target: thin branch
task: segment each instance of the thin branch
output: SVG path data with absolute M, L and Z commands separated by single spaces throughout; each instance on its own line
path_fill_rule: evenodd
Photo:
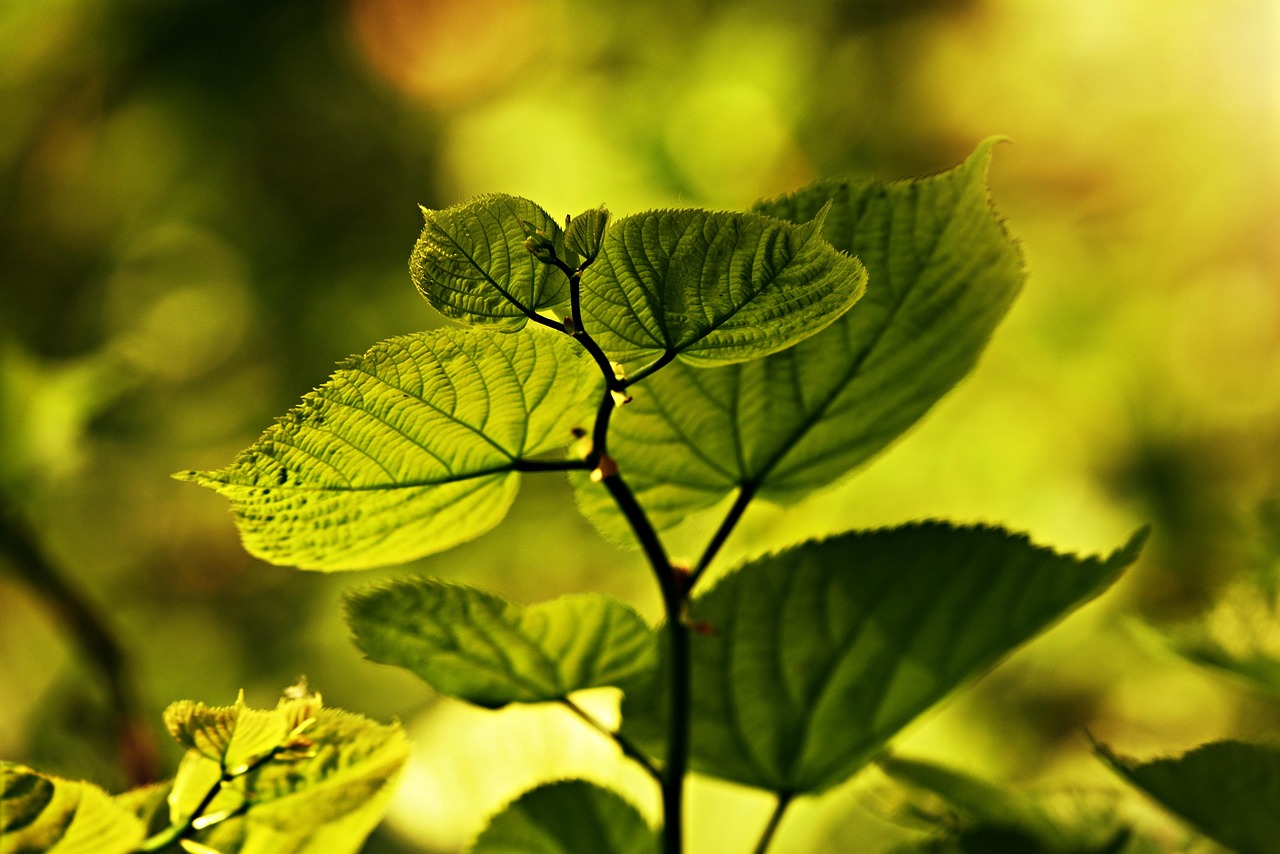
M 85 596 L 68 581 L 40 545 L 36 536 L 11 507 L 0 505 L 0 557 L 6 557 L 18 576 L 39 596 L 74 640 L 82 655 L 98 670 L 107 690 L 121 764 L 127 781 L 132 786 L 143 785 L 160 779 L 160 752 L 151 727 L 142 711 L 129 657 L 105 620 Z
M 630 376 L 622 378 L 619 382 L 620 389 L 625 389 L 645 379 L 673 361 L 677 354 L 676 350 L 667 350 L 660 357 Z
M 754 851 L 757 854 L 766 854 L 774 836 L 792 799 L 792 793 L 779 793 L 775 808 Z
M 740 486 L 736 499 L 721 524 L 712 537 L 690 575 L 687 590 L 691 591 L 708 568 L 740 520 L 755 494 L 757 487 L 755 483 L 747 483 Z
M 620 732 L 610 729 L 572 700 L 566 696 L 559 701 L 588 725 L 612 740 L 620 749 L 624 755 L 641 765 L 660 786 L 663 781 L 662 773 L 645 754 L 624 736 Z

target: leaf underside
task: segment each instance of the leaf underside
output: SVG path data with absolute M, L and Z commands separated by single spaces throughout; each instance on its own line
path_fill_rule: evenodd
M 852 533 L 808 544 L 751 562 L 693 600 L 689 617 L 710 633 L 692 635 L 692 768 L 707 774 L 780 793 L 820 792 L 848 778 L 912 720 L 1071 610 L 1100 593 L 1137 557 L 1141 534 L 1106 559 L 1060 555 L 1000 529 L 921 523 L 896 528 Z M 666 671 L 664 662 L 656 679 L 625 687 L 623 730 L 657 756 L 663 755 Z
M 564 235 L 557 223 L 539 206 L 524 198 L 496 194 L 482 196 L 441 211 L 423 209 L 425 223 L 410 260 L 411 275 L 417 288 L 433 307 L 450 318 L 507 332 L 517 331 L 528 323 L 528 313 L 560 307 L 569 301 L 568 279 L 559 271 L 538 261 L 524 246 L 526 235 L 522 220 L 547 235 L 561 258 L 570 256 L 565 250 Z
M 800 223 L 830 204 L 822 234 L 837 248 L 858 256 L 870 274 L 865 296 L 832 326 L 789 349 L 755 362 L 703 370 L 673 363 L 634 388 L 634 401 L 614 415 L 609 450 L 656 526 L 666 530 L 746 487 L 765 499 L 787 503 L 833 481 L 875 455 L 905 431 L 970 370 L 1023 284 L 1021 255 L 990 206 L 985 179 L 994 141 L 983 144 L 961 167 L 932 177 L 898 183 L 825 181 L 756 206 L 759 212 Z M 576 480 L 580 507 L 608 535 L 623 540 L 626 526 L 602 492 L 582 478 Z
M 863 294 L 867 274 L 860 261 L 837 251 L 821 238 L 822 212 L 805 225 L 796 225 L 754 213 L 710 212 L 690 209 L 655 211 L 623 218 L 610 226 L 598 257 L 582 276 L 582 308 L 585 326 L 612 360 L 633 367 L 671 353 L 687 364 L 705 367 L 755 359 L 788 347 L 832 323 Z
M 492 529 L 506 514 L 518 488 L 520 463 L 573 442 L 572 429 L 592 421 L 602 380 L 596 368 L 572 339 L 539 329 L 518 336 L 477 330 L 441 329 L 385 341 L 339 367 L 331 380 L 309 394 L 224 470 L 178 474 L 229 497 L 246 549 L 267 562 L 316 569 L 357 569 L 403 562 L 451 547 Z
M 1206 835 L 1239 854 L 1274 854 L 1280 835 L 1280 748 L 1229 740 L 1203 745 L 1179 757 L 1144 762 L 1116 755 L 1101 745 L 1098 753 L 1116 771 L 1176 815 Z
M 347 617 L 358 647 L 373 661 L 407 668 L 441 693 L 487 707 L 558 700 L 577 690 L 616 684 L 652 669 L 657 662 L 653 631 L 631 608 L 616 600 L 593 594 L 570 596 L 526 607 L 477 589 L 425 579 L 406 579 L 354 594 L 347 600 Z
M 657 854 L 659 850 L 658 838 L 636 809 L 615 793 L 584 781 L 574 780 L 545 785 L 524 794 L 496 816 L 481 834 L 471 850 L 474 854 Z

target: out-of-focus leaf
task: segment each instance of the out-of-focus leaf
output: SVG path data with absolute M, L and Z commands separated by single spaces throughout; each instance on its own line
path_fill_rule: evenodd
M 1067 613 L 1105 590 L 1137 556 L 1143 533 L 1107 558 L 1078 558 L 1033 545 L 1026 537 L 993 528 L 921 523 L 890 529 L 850 533 L 761 558 L 735 571 L 690 604 L 690 619 L 704 631 L 692 634 L 692 765 L 698 771 L 753 786 L 786 793 L 820 792 L 848 778 L 913 719 Z M 625 687 L 623 731 L 661 757 L 666 728 L 666 677 Z
M 1181 756 L 1144 762 L 1118 755 L 1105 746 L 1098 746 L 1098 754 L 1117 772 L 1197 830 L 1239 854 L 1275 854 L 1280 836 L 1280 748 L 1230 740 L 1203 745 Z
M 658 837 L 637 810 L 615 793 L 583 781 L 567 781 L 542 786 L 523 795 L 495 817 L 478 838 L 472 850 L 473 854 L 643 854 L 659 854 Z
M 622 218 L 608 229 L 599 255 L 582 276 L 582 308 L 587 329 L 614 361 L 635 367 L 662 356 L 675 356 L 689 365 L 707 367 L 751 360 L 782 350 L 826 327 L 852 306 L 863 293 L 867 273 L 859 261 L 836 250 L 822 238 L 823 211 L 801 226 L 760 215 L 683 209 L 650 212 Z
M 229 497 L 247 550 L 273 563 L 328 570 L 364 568 L 402 562 L 449 548 L 490 530 L 505 516 L 518 488 L 520 469 L 534 456 L 568 446 L 574 427 L 592 420 L 602 379 L 593 363 L 570 337 L 539 330 L 523 335 L 444 329 L 386 341 L 341 365 L 331 380 L 304 398 L 227 468 L 209 472 L 185 472 L 176 477 L 205 485 Z
M 528 321 L 528 312 L 550 309 L 569 302 L 568 279 L 562 272 L 536 259 L 524 245 L 528 235 L 522 221 L 547 236 L 560 258 L 567 258 L 564 234 L 555 221 L 539 206 L 524 198 L 496 194 L 481 196 L 442 211 L 423 210 L 425 224 L 411 257 L 410 268 L 415 285 L 432 306 L 447 316 L 473 324 L 489 326 L 505 332 L 520 330 Z
M 89 783 L 69 780 L 42 774 L 27 767 L 0 761 L 0 854 L 33 854 L 38 851 L 53 854 L 123 854 L 134 850 L 144 837 L 145 826 L 129 809 L 116 803 L 105 791 Z
M 1280 598 L 1253 579 L 1232 585 L 1205 617 L 1164 629 L 1175 650 L 1193 662 L 1213 668 L 1239 678 L 1276 699 L 1280 699 Z
M 218 727 L 227 731 L 228 757 L 239 761 L 245 756 L 231 756 L 241 742 L 237 728 L 242 721 L 254 730 L 243 742 L 264 745 L 263 731 L 286 733 L 274 747 L 237 766 L 211 757 L 203 750 L 192 747 L 182 759 L 169 799 L 171 825 L 192 827 L 186 838 L 225 854 L 266 854 L 277 851 L 342 854 L 356 851 L 384 814 L 397 777 L 408 756 L 408 744 L 399 725 L 381 725 L 353 713 L 323 707 L 317 694 L 284 697 L 275 710 L 249 710 L 241 702 L 227 710 L 202 707 L 199 716 L 218 720 Z M 261 724 L 264 716 L 275 716 L 275 726 Z M 215 787 L 219 788 L 211 800 L 206 800 Z
M 825 181 L 756 206 L 761 213 L 797 222 L 806 221 L 830 204 L 822 233 L 836 248 L 859 256 L 869 275 L 865 296 L 831 327 L 791 348 L 760 361 L 703 371 L 673 363 L 636 387 L 633 402 L 614 415 L 609 450 L 656 525 L 668 529 L 744 488 L 770 501 L 788 502 L 826 485 L 872 457 L 910 427 L 971 369 L 1024 281 L 1021 257 L 990 205 L 985 178 L 994 141 L 988 141 L 958 168 L 929 178 L 898 183 Z M 626 528 L 604 493 L 578 478 L 579 506 L 608 534 L 617 537 Z
M 347 618 L 359 647 L 372 660 L 409 669 L 439 692 L 491 708 L 514 702 L 554 701 L 582 689 L 614 685 L 655 667 L 656 651 L 653 633 L 640 616 L 623 603 L 600 595 L 570 596 L 526 607 L 473 588 L 424 579 L 406 579 L 354 594 L 347 600 Z

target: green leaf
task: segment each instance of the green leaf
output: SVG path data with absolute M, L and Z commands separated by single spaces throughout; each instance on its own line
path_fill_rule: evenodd
M 671 364 L 634 389 L 634 401 L 614 414 L 609 451 L 654 522 L 665 530 L 743 488 L 770 501 L 789 502 L 833 481 L 876 454 L 905 431 L 970 370 L 1021 287 L 1022 259 L 989 204 L 985 178 L 994 142 L 986 142 L 960 167 L 933 177 L 898 183 L 825 181 L 756 207 L 763 213 L 800 223 L 830 204 L 822 234 L 837 248 L 858 255 L 870 275 L 866 293 L 859 304 L 822 333 L 761 361 L 704 371 Z M 604 494 L 581 477 L 578 491 L 581 508 L 608 534 L 623 530 Z
M 858 260 L 837 251 L 822 239 L 823 210 L 804 225 L 795 225 L 758 214 L 715 212 L 688 209 L 650 212 L 620 219 L 606 233 L 600 255 L 582 276 L 582 308 L 587 329 L 613 361 L 635 366 L 672 353 L 687 364 L 706 367 L 750 360 L 787 348 L 833 322 L 862 295 L 867 273 Z
M 1272 854 L 1280 837 L 1280 748 L 1236 741 L 1223 741 L 1203 745 L 1179 757 L 1143 762 L 1115 754 L 1105 746 L 1097 745 L 1097 752 L 1114 770 L 1200 832 L 1239 854 Z
M 561 228 L 541 207 L 526 199 L 505 195 L 484 195 L 439 212 L 422 208 L 425 224 L 411 257 L 410 268 L 415 285 L 432 306 L 448 317 L 509 332 L 523 328 L 528 321 L 528 314 L 566 304 L 569 300 L 568 279 L 563 273 L 539 261 L 524 246 L 528 234 L 522 222 L 545 234 L 561 258 L 569 258 Z
M 123 854 L 134 850 L 144 837 L 144 825 L 128 809 L 115 803 L 105 791 L 89 783 L 69 780 L 43 774 L 24 766 L 0 761 L 0 854 L 27 854 L 31 852 L 48 852 L 52 854 Z
M 526 607 L 473 588 L 425 579 L 407 579 L 351 595 L 347 602 L 347 618 L 359 647 L 373 661 L 408 668 L 439 692 L 490 708 L 512 703 L 553 701 L 581 689 L 613 685 L 655 667 L 656 647 L 652 630 L 634 611 L 621 602 L 599 595 L 575 595 Z
M 606 208 L 601 207 L 586 211 L 571 220 L 565 235 L 565 244 L 580 256 L 584 262 L 591 263 L 597 257 L 603 242 L 610 215 Z
M 534 456 L 570 445 L 573 427 L 592 423 L 602 380 L 598 370 L 572 338 L 542 330 L 518 336 L 443 328 L 387 341 L 341 365 L 330 381 L 306 396 L 226 469 L 175 475 L 211 488 L 229 498 L 247 550 L 266 561 L 315 569 L 357 569 L 402 562 L 443 550 L 490 530 L 504 517 L 518 489 L 519 473 Z
M 840 536 L 794 548 L 747 564 L 692 601 L 689 618 L 707 633 L 692 633 L 692 766 L 705 773 L 780 793 L 820 792 L 851 776 L 912 720 L 1068 612 L 1102 592 L 1138 554 L 1143 532 L 1106 559 L 1060 555 L 1000 529 L 929 522 Z M 657 679 L 624 688 L 623 731 L 656 755 L 663 755 L 666 708 L 664 662 Z
M 1163 630 L 1174 649 L 1189 660 L 1238 678 L 1275 699 L 1280 699 L 1280 598 L 1258 579 L 1245 579 L 1229 587 L 1204 617 Z
M 924 815 L 942 829 L 952 845 L 941 842 L 928 850 L 994 852 L 1003 850 L 1049 854 L 1109 854 L 1123 850 L 1131 836 L 1131 830 L 1118 824 L 1113 805 L 1088 802 L 1082 792 L 1033 793 L 1001 787 L 961 772 L 931 763 L 884 756 L 877 763 L 887 774 L 917 791 L 940 798 L 946 805 L 942 815 L 930 815 L 927 808 L 915 807 L 915 815 Z M 990 842 L 996 838 L 1018 842 L 1002 848 Z
M 472 854 L 659 854 L 658 837 L 637 810 L 615 793 L 583 781 L 567 781 L 542 786 L 523 795 L 498 814 L 481 834 L 472 849 Z
M 239 742 L 239 725 L 253 729 L 244 743 L 266 744 L 260 733 L 265 730 L 282 731 L 287 735 L 265 753 L 256 753 L 249 764 L 211 758 L 204 749 L 192 747 L 182 759 L 169 799 L 171 825 L 193 827 L 187 838 L 225 854 L 280 851 L 321 853 L 355 852 L 381 819 L 408 753 L 408 744 L 399 725 L 382 725 L 345 711 L 323 708 L 319 695 L 287 696 L 272 710 L 247 709 L 242 702 L 220 710 L 201 706 L 190 718 L 216 718 L 227 730 L 232 748 Z M 274 726 L 263 726 L 260 721 L 271 715 L 277 720 Z M 219 788 L 212 800 L 205 800 L 215 786 Z

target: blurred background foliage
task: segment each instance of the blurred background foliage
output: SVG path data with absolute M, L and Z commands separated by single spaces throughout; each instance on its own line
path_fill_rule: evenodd
M 1179 750 L 1213 737 L 1280 734 L 1280 715 L 1249 685 L 1185 663 L 1151 626 L 1190 625 L 1184 644 L 1275 661 L 1280 541 L 1280 6 L 1270 0 L 737 0 L 314 0 L 264 3 L 257 0 L 4 0 L 0 12 L 0 477 L 5 543 L 0 565 L 0 756 L 119 788 L 152 765 L 171 772 L 177 749 L 148 753 L 164 704 L 182 697 L 227 704 L 241 686 L 261 706 L 304 671 L 330 704 L 409 723 L 420 753 L 371 851 L 457 850 L 507 798 L 548 775 L 581 774 L 617 785 L 654 811 L 645 781 L 560 709 L 481 712 L 438 700 L 407 675 L 361 661 L 340 619 L 341 590 L 387 573 L 327 576 L 262 565 L 243 554 L 222 499 L 167 478 L 175 470 L 221 466 L 350 352 L 439 322 L 411 288 L 405 264 L 421 223 L 416 204 L 440 208 L 486 190 L 529 195 L 558 217 L 606 202 L 616 214 L 669 204 L 739 207 L 826 175 L 914 176 L 955 165 L 986 135 L 1007 134 L 991 175 L 995 201 L 1026 251 L 1029 285 L 974 375 L 866 473 L 786 514 L 755 507 L 727 558 L 838 530 L 927 516 L 1006 523 L 1060 549 L 1105 550 L 1146 521 L 1156 532 L 1143 560 L 1118 589 L 1018 655 L 900 741 L 898 747 L 1016 787 L 1077 790 L 1137 816 L 1174 845 L 1182 832 L 1121 788 L 1089 754 L 1083 728 L 1131 753 Z M 530 477 L 516 510 L 495 535 L 409 567 L 533 601 L 569 591 L 604 589 L 657 616 L 656 597 L 637 557 L 604 544 L 576 514 L 565 483 Z M 873 850 L 903 838 L 892 795 L 872 773 L 792 811 L 776 850 Z M 696 851 L 743 850 L 766 819 L 766 797 L 706 782 L 693 788 Z M 81 595 L 121 647 L 126 677 L 108 685 L 98 665 L 116 662 L 88 617 L 49 606 L 48 569 Z

